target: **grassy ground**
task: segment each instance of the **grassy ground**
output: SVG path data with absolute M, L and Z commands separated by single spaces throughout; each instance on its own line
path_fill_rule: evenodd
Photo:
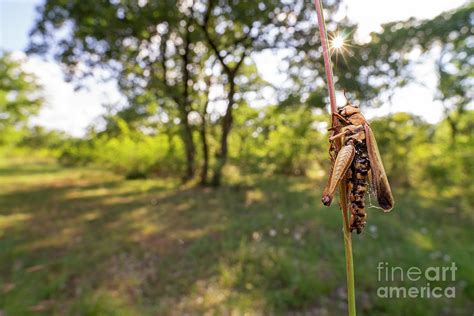
M 240 314 L 343 315 L 345 310 L 345 277 L 340 215 L 337 208 L 323 209 L 319 202 L 321 185 L 304 178 L 247 179 L 243 184 L 226 186 L 216 189 L 181 186 L 176 180 L 141 180 L 125 181 L 107 172 L 90 169 L 64 169 L 54 164 L 37 162 L 28 164 L 2 164 L 0 171 L 0 315 L 125 315 Z M 399 190 L 396 193 L 397 207 L 391 214 L 385 214 L 375 209 L 369 209 L 369 223 L 363 235 L 354 235 L 354 254 L 358 308 L 361 315 L 471 315 L 474 309 L 473 222 L 471 210 L 461 210 L 451 201 L 442 201 Z M 426 286 L 427 280 L 378 282 L 377 265 L 381 261 L 407 269 L 412 266 L 424 269 L 431 266 L 449 266 L 453 260 L 457 264 L 456 281 L 430 282 L 430 286 L 456 286 L 455 298 L 423 298 L 387 299 L 376 296 L 379 286 Z

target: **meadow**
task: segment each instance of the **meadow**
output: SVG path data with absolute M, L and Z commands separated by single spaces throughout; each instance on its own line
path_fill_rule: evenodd
M 305 315 L 343 315 L 346 309 L 345 274 L 340 210 L 334 205 L 328 209 L 320 205 L 321 181 L 305 177 L 271 176 L 267 178 L 260 175 L 246 176 L 217 188 L 201 187 L 172 178 L 129 180 L 98 168 L 65 168 L 48 159 L 11 160 L 0 164 L 0 315 L 266 315 L 270 314 Z M 471 210 L 458 207 L 453 200 L 438 198 L 430 191 L 405 190 L 399 187 L 395 190 L 396 208 L 388 215 L 375 208 L 369 208 L 368 225 L 362 235 L 353 235 L 357 305 L 360 315 L 468 315 L 474 310 L 473 217 Z M 455 287 L 455 298 L 380 298 L 376 290 L 382 286 L 424 287 L 428 281 L 413 282 L 406 280 L 378 281 L 377 265 L 387 261 L 391 266 L 427 268 L 449 266 L 453 261 L 458 268 L 455 281 L 430 282 L 430 286 Z

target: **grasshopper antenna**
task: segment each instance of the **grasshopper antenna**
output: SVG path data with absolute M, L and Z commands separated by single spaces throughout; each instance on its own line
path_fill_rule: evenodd
M 348 94 L 347 90 L 344 89 L 343 92 L 344 96 L 346 100 L 346 103 L 351 103 L 351 99 L 349 95 Z
M 349 104 L 353 106 L 358 107 L 357 105 L 353 105 L 352 102 L 351 98 L 348 92 L 346 92 L 348 91 L 344 89 L 343 92 L 344 96 L 346 99 L 346 104 Z

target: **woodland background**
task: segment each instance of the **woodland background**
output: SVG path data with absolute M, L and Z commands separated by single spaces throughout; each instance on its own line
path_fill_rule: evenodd
M 345 277 L 340 214 L 336 205 L 328 209 L 321 207 L 320 196 L 329 165 L 327 131 L 329 119 L 323 64 L 312 1 L 241 0 L 143 1 L 47 0 L 39 9 L 27 54 L 59 60 L 67 78 L 80 88 L 87 79 L 116 80 L 124 102 L 108 105 L 100 124 L 92 125 L 82 138 L 31 124 L 31 120 L 45 104 L 45 96 L 35 76 L 24 69 L 22 59 L 4 51 L 0 58 L 0 315 L 170 315 L 193 314 L 288 314 L 341 315 L 345 310 Z M 390 215 L 369 207 L 368 224 L 363 234 L 353 237 L 358 309 L 365 315 L 468 315 L 474 308 L 473 233 L 474 183 L 473 95 L 474 73 L 474 7 L 472 2 L 428 20 L 412 19 L 383 25 L 383 32 L 372 33 L 370 42 L 360 44 L 353 37 L 358 25 L 338 16 L 340 1 L 325 1 L 328 31 L 345 35 L 348 51 L 332 54 L 338 91 L 347 90 L 364 112 L 389 102 L 393 90 L 414 81 L 412 70 L 426 56 L 436 56 L 437 98 L 444 106 L 444 116 L 436 125 L 410 113 L 396 112 L 370 120 L 396 198 L 396 207 Z M 377 297 L 377 265 L 382 260 L 405 268 L 457 265 L 456 299 L 385 299 Z M 284 87 L 274 87 L 259 76 L 252 54 L 268 50 L 282 53 L 281 70 L 288 76 Z M 275 103 L 261 101 L 269 90 Z M 414 286 L 398 279 L 393 286 Z

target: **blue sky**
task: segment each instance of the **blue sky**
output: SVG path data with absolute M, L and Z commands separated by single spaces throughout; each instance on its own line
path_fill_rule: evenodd
M 104 111 L 103 104 L 120 102 L 120 97 L 114 83 L 103 84 L 91 83 L 89 90 L 75 91 L 73 85 L 64 81 L 60 67 L 55 62 L 42 60 L 36 57 L 27 57 L 21 51 L 28 46 L 28 35 L 32 28 L 36 17 L 36 6 L 42 4 L 45 0 L 0 0 L 0 50 L 14 51 L 16 56 L 25 60 L 25 68 L 36 74 L 45 91 L 47 103 L 38 116 L 32 122 L 52 129 L 59 129 L 78 136 L 83 135 L 86 127 L 96 120 Z M 343 5 L 349 18 L 359 24 L 357 38 L 361 41 L 367 40 L 370 32 L 377 31 L 382 23 L 400 20 L 404 20 L 413 16 L 417 18 L 431 18 L 446 10 L 450 10 L 467 2 L 467 0 L 395 0 L 391 1 L 369 0 L 345 0 Z M 368 110 L 367 117 L 372 117 L 398 111 L 407 111 L 421 116 L 429 122 L 436 122 L 442 117 L 442 105 L 433 99 L 437 79 L 434 73 L 434 58 L 428 58 L 415 69 L 415 74 L 419 81 L 424 81 L 424 86 L 414 83 L 396 91 L 391 102 L 378 109 Z M 279 64 L 279 57 L 267 52 L 253 56 L 262 77 L 276 86 L 281 85 L 282 77 L 277 74 L 275 65 Z M 339 100 L 343 101 L 342 94 L 339 94 Z
M 28 44 L 28 34 L 32 27 L 36 15 L 35 10 L 36 5 L 43 3 L 43 0 L 0 0 L 0 48 L 12 51 L 25 49 Z

